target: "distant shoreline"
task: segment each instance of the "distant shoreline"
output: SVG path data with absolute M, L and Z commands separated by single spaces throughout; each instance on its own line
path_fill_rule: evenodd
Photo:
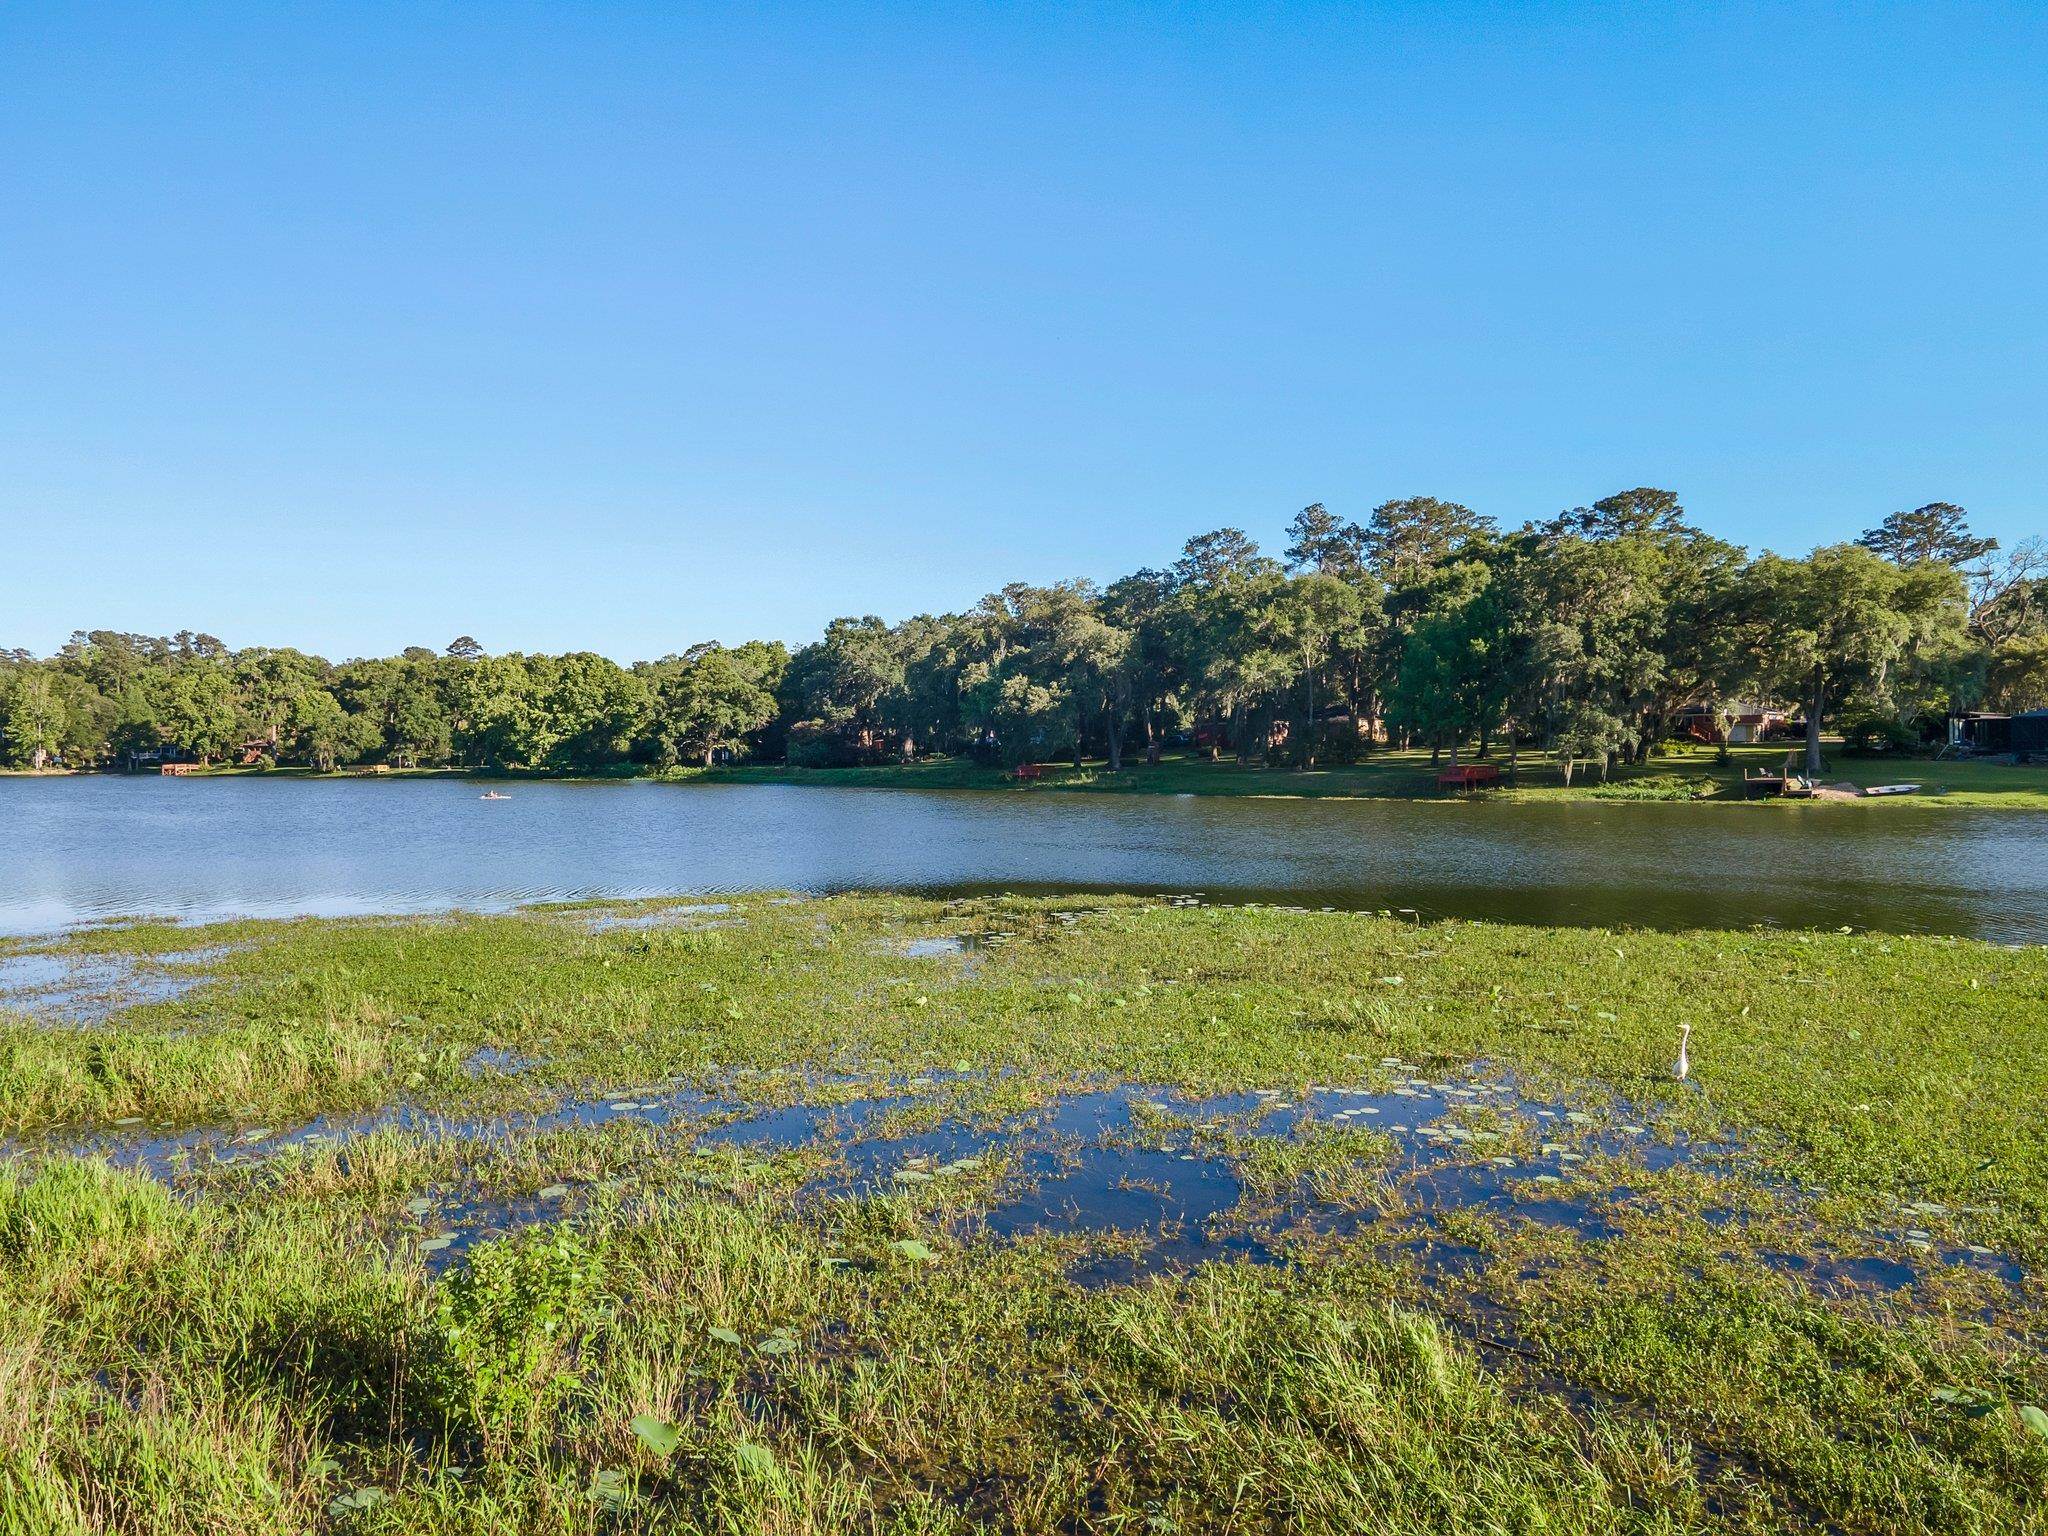
M 1705 752 L 1619 768 L 1606 784 L 1583 774 L 1566 787 L 1546 759 L 1525 760 L 1520 784 L 1507 783 L 1505 761 L 1489 758 L 1505 775 L 1501 786 L 1464 792 L 1437 789 L 1428 753 L 1387 751 L 1358 764 L 1307 770 L 1172 757 L 1152 766 L 1131 758 L 1113 775 L 1103 763 L 1039 765 L 1042 777 L 1019 781 L 1011 771 L 962 759 L 938 758 L 903 764 L 813 768 L 760 764 L 622 772 L 466 767 L 313 770 L 302 767 L 195 766 L 183 777 L 329 781 L 453 778 L 492 782 L 631 782 L 970 791 L 1013 794 L 1058 793 L 1369 801 L 1696 805 L 1937 804 L 1953 808 L 2048 809 L 2048 765 L 1902 759 L 1843 759 L 1821 781 L 1859 787 L 1898 782 L 1923 784 L 1924 793 L 1808 801 L 1743 798 L 1742 773 L 1779 762 L 1783 748 L 1738 749 L 1722 764 Z M 154 777 L 122 769 L 0 770 L 7 778 Z

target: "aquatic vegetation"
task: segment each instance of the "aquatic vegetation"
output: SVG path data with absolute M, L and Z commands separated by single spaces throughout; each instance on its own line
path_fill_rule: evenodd
M 1558 932 L 1307 911 L 993 897 L 953 903 L 878 897 L 740 904 L 730 928 L 592 926 L 586 910 L 426 922 L 235 924 L 199 936 L 230 948 L 207 990 L 138 1005 L 89 1037 L 23 1025 L 0 1034 L 0 1080 L 13 1137 L 0 1179 L 0 1506 L 21 1530 L 540 1531 L 1364 1530 L 1969 1531 L 2028 1528 L 2048 1490 L 2042 1260 L 2048 1241 L 2043 951 L 1870 934 Z M 314 1047 L 359 1031 L 368 1046 L 346 1073 Z M 80 942 L 145 951 L 170 937 L 147 926 Z M 1669 1072 L 1680 1023 L 1692 1024 L 1690 1080 Z
M 571 1227 L 551 1224 L 476 1249 L 465 1266 L 451 1273 L 438 1288 L 415 1354 L 418 1386 L 447 1423 L 503 1446 L 525 1437 L 554 1398 L 574 1383 L 564 1361 L 588 1321 L 587 1308 L 598 1281 L 599 1259 Z

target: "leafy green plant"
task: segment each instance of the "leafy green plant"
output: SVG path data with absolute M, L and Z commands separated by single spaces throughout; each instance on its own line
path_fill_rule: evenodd
M 598 1277 L 598 1260 L 575 1230 L 563 1226 L 534 1230 L 471 1250 L 469 1265 L 442 1283 L 425 1327 L 419 1380 L 447 1426 L 493 1441 L 506 1440 L 534 1422 L 575 1379 L 567 1366 L 568 1351 L 587 1326 Z
M 1586 798 L 1602 800 L 1655 801 L 1681 801 L 1705 798 L 1713 793 L 1717 784 L 1706 775 L 1666 773 L 1607 783 L 1584 791 Z
M 671 1423 L 650 1415 L 639 1415 L 631 1420 L 630 1427 L 638 1440 L 656 1457 L 665 1458 L 674 1453 L 681 1440 L 681 1430 Z
M 1919 745 L 1913 732 L 1894 716 L 1872 715 L 1855 721 L 1846 726 L 1843 733 L 1845 750 L 1852 755 L 1890 755 L 1912 751 Z

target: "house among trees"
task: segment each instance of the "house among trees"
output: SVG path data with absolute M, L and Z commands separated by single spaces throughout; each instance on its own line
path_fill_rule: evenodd
M 1789 722 L 1788 712 L 1780 708 L 1750 701 L 1738 701 L 1725 704 L 1695 703 L 1674 712 L 1671 734 L 1709 745 L 1739 745 L 1756 744 L 1783 730 Z
M 1948 745 L 1951 750 L 1966 754 L 1999 754 L 2009 750 L 2011 716 L 2003 713 L 1965 712 L 1951 716 L 1948 722 Z
M 1949 744 L 1952 749 L 1975 755 L 1992 756 L 2048 756 L 2048 709 L 2038 709 L 2015 714 L 1967 713 L 1953 717 L 1949 723 Z
M 1727 745 L 1755 744 L 1766 740 L 1772 733 L 1783 729 L 1789 722 L 1789 715 L 1783 710 L 1753 703 L 1740 703 L 1730 707 L 1730 715 L 1725 734 Z
M 2012 716 L 2010 730 L 2010 748 L 2017 755 L 2048 755 L 2048 709 L 2036 709 Z

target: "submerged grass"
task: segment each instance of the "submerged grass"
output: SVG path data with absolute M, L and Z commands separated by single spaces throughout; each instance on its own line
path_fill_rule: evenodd
M 653 905 L 424 920 L 123 927 L 41 947 L 72 955 L 210 949 L 212 980 L 83 1032 L 0 1024 L 0 1109 L 17 1154 L 0 1172 L 0 1532 L 1219 1531 L 1982 1532 L 2048 1529 L 2048 1383 L 2039 1266 L 2048 1253 L 2048 950 L 1861 934 L 1553 931 L 1282 910 L 854 896 L 617 925 Z M 1022 1178 L 1057 1178 L 1074 1094 L 1151 1084 L 1094 1159 L 1130 1152 L 1134 1202 L 1178 1166 L 1228 1167 L 1243 1204 L 1215 1220 L 1268 1222 L 1259 1254 L 1080 1286 L 1076 1266 L 1131 1253 L 1131 1231 L 981 1226 Z M 266 1152 L 282 1128 L 405 1105 L 476 1128 L 568 1097 L 593 1107 L 527 1131 L 451 1136 L 414 1123 Z M 1405 1142 L 1364 1112 L 1403 1093 L 1442 1099 L 1423 1180 L 1515 1179 L 1509 1200 L 1428 1206 Z M 207 1122 L 234 1132 L 233 1153 L 155 1178 L 65 1150 L 87 1132 L 114 1146 Z M 475 1205 L 519 1212 L 506 1236 L 447 1237 Z M 970 953 L 903 952 L 904 939 L 989 936 Z M 707 1113 L 664 1121 L 652 1105 L 715 1090 Z M 760 1147 L 747 1138 L 797 1104 L 822 1107 Z M 1670 1078 L 1679 1024 L 1692 1025 L 1693 1080 Z M 950 1125 L 977 1151 L 964 1159 L 918 1139 Z M 847 1161 L 874 1144 L 888 1152 L 857 1185 Z

